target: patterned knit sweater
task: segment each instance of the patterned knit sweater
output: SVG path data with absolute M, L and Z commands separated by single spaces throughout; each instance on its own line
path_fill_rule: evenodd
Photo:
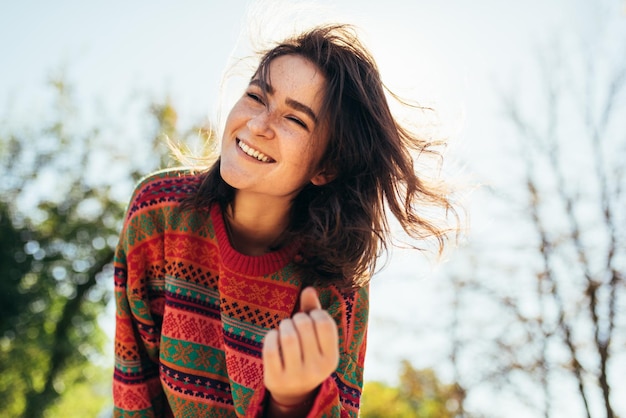
M 181 169 L 154 173 L 139 184 L 129 205 L 115 258 L 116 332 L 115 336 L 114 415 L 118 417 L 263 417 L 267 394 L 263 384 L 262 344 L 265 333 L 296 312 L 302 284 L 294 268 L 295 249 L 289 247 L 260 256 L 247 256 L 237 252 L 230 244 L 220 208 L 217 204 L 204 212 L 180 209 L 180 201 L 198 188 L 199 178 Z M 360 403 L 368 312 L 368 288 L 346 293 L 332 286 L 317 289 L 322 306 L 332 315 L 339 327 L 340 359 L 338 368 L 320 387 L 308 417 L 357 417 Z

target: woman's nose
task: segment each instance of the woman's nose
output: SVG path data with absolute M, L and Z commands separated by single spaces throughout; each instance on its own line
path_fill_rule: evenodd
M 272 116 L 270 110 L 265 109 L 259 112 L 248 120 L 247 125 L 250 130 L 253 134 L 269 138 L 271 138 L 275 135 L 272 127 L 271 120 Z

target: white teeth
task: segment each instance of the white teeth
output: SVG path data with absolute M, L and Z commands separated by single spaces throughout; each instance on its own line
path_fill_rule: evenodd
M 265 162 L 269 162 L 270 160 L 271 159 L 261 152 L 250 147 L 242 142 L 243 141 L 238 140 L 237 145 L 248 155 L 255 158 L 260 161 Z

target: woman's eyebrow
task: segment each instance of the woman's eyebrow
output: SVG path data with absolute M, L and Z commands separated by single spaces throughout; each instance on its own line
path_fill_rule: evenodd
M 289 106 L 308 115 L 316 124 L 318 119 L 314 111 L 308 106 L 296 100 L 290 98 L 286 98 L 285 103 Z M 267 92 L 269 95 L 274 94 L 274 90 L 271 85 L 259 79 L 252 79 L 249 84 L 256 86 Z
M 315 123 L 317 123 L 317 117 L 313 110 L 308 106 L 302 103 L 290 98 L 286 98 L 285 102 L 289 106 L 308 115 L 314 122 Z
M 274 90 L 273 87 L 269 84 L 259 79 L 254 79 L 250 81 L 249 85 L 254 85 L 260 88 L 270 94 L 274 94 Z

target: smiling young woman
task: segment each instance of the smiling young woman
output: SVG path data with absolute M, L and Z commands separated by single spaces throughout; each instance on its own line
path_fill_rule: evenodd
M 322 417 L 358 415 L 362 385 L 368 312 L 369 282 L 378 256 L 390 239 L 387 215 L 388 210 L 412 238 L 437 240 L 441 250 L 451 229 L 436 218 L 423 215 L 434 208 L 454 213 L 448 191 L 440 181 L 435 188 L 416 172 L 412 152 L 422 156 L 432 152 L 431 144 L 406 129 L 392 116 L 375 62 L 348 25 L 317 26 L 266 51 L 242 95 L 230 112 L 223 133 L 220 157 L 208 171 L 172 170 L 152 174 L 139 184 L 129 205 L 115 259 L 115 287 L 117 304 L 114 397 L 116 416 L 299 416 Z
M 244 94 L 233 107 L 227 119 L 221 147 L 220 176 L 230 186 L 237 190 L 227 212 L 227 222 L 232 243 L 238 251 L 250 255 L 260 255 L 277 246 L 276 242 L 287 226 L 293 199 L 309 183 L 320 186 L 328 182 L 331 178 L 317 168 L 328 139 L 325 130 L 320 128 L 317 115 L 320 111 L 324 89 L 325 79 L 313 63 L 299 55 L 286 55 L 271 62 L 271 76 L 267 82 L 256 77 L 251 80 Z

